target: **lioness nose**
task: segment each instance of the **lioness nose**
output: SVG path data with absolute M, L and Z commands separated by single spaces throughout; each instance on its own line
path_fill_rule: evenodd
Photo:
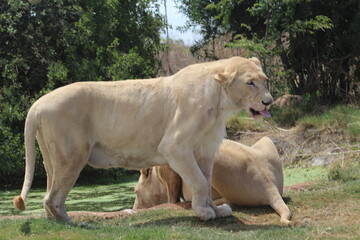
M 272 97 L 271 99 L 265 100 L 267 101 L 262 101 L 262 105 L 263 104 L 266 106 L 270 105 L 273 101 Z

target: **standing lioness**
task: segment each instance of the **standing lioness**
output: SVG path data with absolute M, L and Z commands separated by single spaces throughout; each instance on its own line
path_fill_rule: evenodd
M 234 57 L 230 59 L 192 65 L 183 69 L 173 76 L 144 80 L 134 80 L 111 82 L 84 82 L 72 84 L 55 90 L 44 96 L 34 103 L 27 116 L 25 126 L 26 170 L 22 194 L 14 199 L 15 206 L 21 210 L 25 209 L 25 200 L 33 179 L 35 160 L 35 135 L 39 144 L 47 174 L 47 193 L 44 199 L 44 206 L 48 217 L 66 221 L 71 221 L 65 210 L 65 199 L 86 164 L 99 168 L 123 167 L 133 169 L 138 169 L 167 164 L 179 174 L 191 188 L 193 197 L 192 206 L 196 214 L 203 220 L 230 215 L 232 211 L 228 205 L 216 206 L 210 196 L 212 171 L 215 152 L 224 137 L 225 121 L 230 114 L 240 109 L 246 109 L 252 115 L 268 115 L 267 107 L 274 101 L 267 88 L 267 78 L 261 68 L 259 60 L 255 58 L 247 59 L 239 57 Z

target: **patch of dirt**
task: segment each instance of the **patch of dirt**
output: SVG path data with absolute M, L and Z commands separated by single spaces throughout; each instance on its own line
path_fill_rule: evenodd
M 86 221 L 86 222 L 92 219 L 93 220 L 105 220 L 122 217 L 126 217 L 136 213 L 137 211 L 130 209 L 126 209 L 124 210 L 112 212 L 94 212 L 80 211 L 68 212 L 68 216 L 69 215 L 71 219 L 79 221 Z
M 289 191 L 306 191 L 314 184 L 311 182 L 303 182 L 305 183 L 300 183 L 292 185 L 286 186 L 284 186 L 284 192 Z
M 191 205 L 191 201 L 186 201 L 186 202 L 168 203 L 161 204 L 150 208 L 148 209 L 162 209 L 185 210 L 190 210 L 192 208 Z
M 192 202 L 188 201 L 186 202 L 168 203 L 162 204 L 146 209 L 139 209 L 135 210 L 131 209 L 127 209 L 119 211 L 113 212 L 88 212 L 84 211 L 72 212 L 68 212 L 68 214 L 73 220 L 87 222 L 95 220 L 107 220 L 117 218 L 127 217 L 142 211 L 147 211 L 157 209 L 161 209 L 182 210 L 190 210 L 191 208 L 191 203 Z

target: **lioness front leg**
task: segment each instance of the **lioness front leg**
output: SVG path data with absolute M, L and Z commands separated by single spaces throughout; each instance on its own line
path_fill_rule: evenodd
M 203 157 L 198 160 L 198 164 L 207 182 L 207 186 L 209 193 L 209 199 L 207 199 L 208 204 L 213 208 L 216 214 L 216 217 L 226 217 L 231 215 L 232 211 L 231 207 L 227 204 L 223 204 L 219 206 L 216 205 L 212 199 L 211 193 L 212 191 L 212 180 L 213 164 L 214 160 L 215 159 L 210 156 L 206 157 Z
M 168 162 L 171 168 L 179 174 L 186 183 L 190 186 L 192 193 L 192 207 L 196 215 L 202 220 L 206 221 L 215 218 L 216 214 L 213 207 L 211 206 L 211 202 L 210 192 L 208 187 L 208 183 L 205 177 L 199 167 L 195 159 L 193 152 L 186 147 L 179 147 L 179 145 L 172 145 L 164 144 L 159 147 L 159 151 Z

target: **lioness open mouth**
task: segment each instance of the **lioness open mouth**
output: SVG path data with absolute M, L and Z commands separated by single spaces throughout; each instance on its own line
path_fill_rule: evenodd
M 260 116 L 267 117 L 271 117 L 271 115 L 268 111 L 267 109 L 261 110 L 263 111 L 258 111 L 252 108 L 250 108 L 250 112 L 252 117 L 256 117 L 262 115 Z

